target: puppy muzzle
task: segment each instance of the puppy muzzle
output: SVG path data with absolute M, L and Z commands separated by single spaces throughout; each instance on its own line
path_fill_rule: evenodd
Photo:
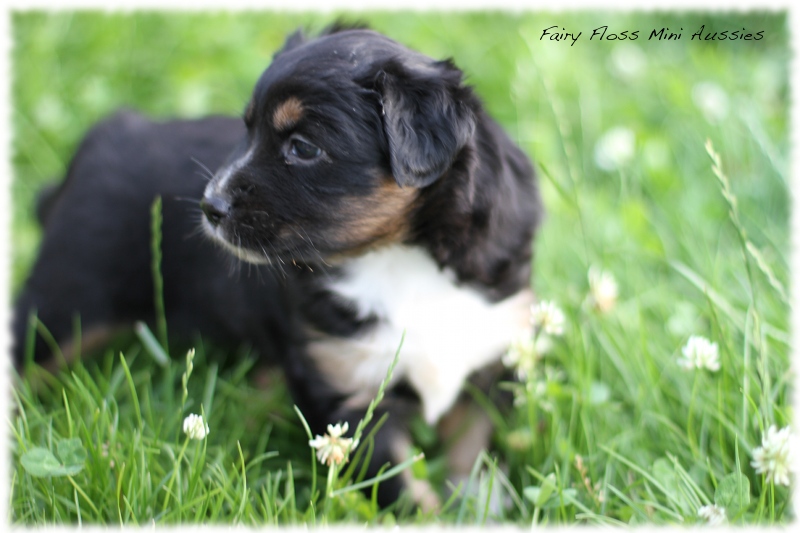
M 224 219 L 230 215 L 231 211 L 231 203 L 225 198 L 221 196 L 212 194 L 204 196 L 200 202 L 200 207 L 208 222 L 215 227 L 219 225 Z

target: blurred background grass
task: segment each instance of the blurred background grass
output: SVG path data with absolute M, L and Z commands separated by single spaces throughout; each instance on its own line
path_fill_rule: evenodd
M 788 44 L 784 16 L 762 13 L 720 15 L 592 13 L 399 13 L 358 13 L 348 17 L 367 21 L 376 29 L 434 57 L 453 57 L 496 117 L 528 152 L 557 178 L 567 175 L 559 128 L 568 125 L 582 187 L 604 191 L 609 197 L 597 206 L 624 216 L 621 220 L 595 213 L 610 224 L 592 225 L 606 238 L 586 240 L 603 253 L 619 253 L 628 237 L 657 254 L 679 246 L 674 239 L 683 229 L 705 241 L 717 237 L 715 223 L 725 218 L 714 180 L 697 179 L 709 169 L 702 142 L 711 137 L 719 151 L 736 155 L 736 191 L 759 243 L 768 242 L 784 249 L 789 204 L 786 189 Z M 154 117 L 195 117 L 213 113 L 240 114 L 255 81 L 287 34 L 299 26 L 315 32 L 336 17 L 305 14 L 252 12 L 204 14 L 149 12 L 131 14 L 79 12 L 55 13 L 20 12 L 13 15 L 13 96 L 14 236 L 13 287 L 17 287 L 28 268 L 39 237 L 28 206 L 43 183 L 60 179 L 80 138 L 93 123 L 120 107 L 132 107 Z M 593 160 L 595 142 L 609 129 L 621 125 L 635 133 L 636 161 L 621 172 L 600 172 Z M 692 93 L 702 83 L 713 83 L 727 102 L 727 113 L 709 124 Z M 687 42 L 702 23 L 707 31 L 731 29 L 765 30 L 762 41 Z M 610 31 L 640 30 L 637 41 L 609 42 L 587 41 L 592 29 L 607 24 Z M 691 215 L 687 227 L 658 230 L 659 210 L 675 207 Z M 539 40 L 542 29 L 553 25 L 584 34 L 576 44 Z M 650 28 L 684 28 L 682 41 L 648 41 Z M 553 217 L 559 212 L 545 179 L 543 187 Z M 636 194 L 620 206 L 620 192 L 632 188 Z M 553 117 L 552 99 L 561 101 L 562 117 Z
M 788 301 L 759 270 L 749 278 L 738 238 L 703 144 L 711 139 L 730 177 L 746 233 L 784 289 L 789 284 L 788 93 L 788 27 L 785 13 L 462 12 L 344 12 L 345 19 L 366 21 L 375 29 L 435 58 L 453 57 L 496 117 L 537 164 L 548 215 L 537 242 L 533 286 L 540 297 L 560 301 L 571 326 L 544 366 L 545 399 L 532 428 L 525 412 L 501 429 L 497 445 L 517 487 L 535 482 L 525 465 L 545 474 L 556 468 L 567 484 L 576 452 L 585 456 L 592 479 L 626 487 L 631 473 L 605 456 L 597 446 L 605 445 L 645 468 L 672 453 L 712 495 L 714 480 L 735 468 L 734 443 L 745 453 L 760 445 L 760 424 L 789 422 Z M 306 13 L 242 12 L 187 13 L 157 12 L 110 13 L 25 11 L 13 13 L 13 287 L 17 290 L 32 262 L 40 236 L 33 214 L 34 197 L 43 184 L 60 179 L 80 138 L 93 123 L 121 106 L 134 108 L 154 117 L 196 117 L 214 113 L 240 115 L 255 81 L 286 36 L 299 26 L 316 32 L 338 16 Z M 688 335 L 698 333 L 720 342 L 722 375 L 687 378 L 673 363 Z M 247 394 L 228 389 L 229 407 L 217 407 L 217 424 L 232 424 L 223 439 L 232 450 L 237 438 L 260 449 L 251 429 L 275 404 L 253 406 L 245 423 L 226 416 L 248 408 Z M 602 317 L 586 312 L 587 269 L 594 264 L 613 272 L 620 284 L 620 300 L 614 312 Z M 706 32 L 741 30 L 765 32 L 761 41 L 696 42 L 688 39 L 704 24 Z M 657 516 L 626 501 L 605 502 L 592 510 L 627 521 Z M 604 25 L 612 32 L 640 30 L 637 41 L 588 41 L 593 29 Z M 543 29 L 553 25 L 583 34 L 578 42 L 539 40 Z M 683 29 L 680 41 L 648 41 L 651 29 Z M 753 408 L 741 397 L 744 382 L 749 384 Z M 765 494 L 750 469 L 755 498 Z M 703 286 L 717 291 L 723 303 L 704 293 Z
M 687 227 L 704 239 L 715 238 L 715 225 L 725 215 L 712 180 L 698 179 L 709 168 L 702 142 L 710 137 L 721 152 L 736 154 L 736 190 L 760 242 L 784 243 L 789 204 L 784 180 L 787 148 L 787 33 L 785 16 L 765 13 L 729 14 L 517 13 L 358 13 L 349 17 L 367 21 L 376 29 L 434 57 L 452 56 L 481 94 L 491 112 L 531 154 L 557 178 L 565 174 L 562 141 L 551 106 L 553 97 L 561 101 L 563 124 L 569 124 L 582 186 L 607 192 L 608 199 L 597 204 L 625 214 L 625 225 L 603 224 L 605 240 L 589 239 L 597 248 L 616 253 L 628 237 L 657 254 L 674 245 L 674 231 L 656 231 L 660 210 L 693 212 Z M 30 264 L 39 235 L 29 210 L 35 193 L 44 182 L 60 179 L 81 136 L 94 122 L 121 106 L 136 108 L 153 117 L 195 117 L 212 113 L 239 114 L 259 74 L 288 34 L 299 26 L 317 31 L 336 17 L 308 14 L 241 12 L 203 14 L 148 12 L 130 14 L 78 12 L 54 13 L 18 12 L 13 15 L 13 79 L 14 251 L 13 286 L 17 286 Z M 599 171 L 593 162 L 594 145 L 604 132 L 621 125 L 635 132 L 637 164 L 622 173 Z M 717 85 L 729 105 L 727 115 L 710 124 L 692 97 L 693 89 L 705 81 Z M 744 28 L 765 31 L 763 41 L 687 42 L 702 23 L 707 31 Z M 610 31 L 640 30 L 638 41 L 588 42 L 592 29 L 607 24 Z M 539 40 L 542 29 L 553 25 L 584 34 L 576 44 Z M 682 41 L 647 41 L 650 28 L 684 28 Z M 618 205 L 623 187 L 639 191 L 626 205 Z M 544 182 L 545 194 L 554 217 L 559 207 L 552 202 L 553 189 Z

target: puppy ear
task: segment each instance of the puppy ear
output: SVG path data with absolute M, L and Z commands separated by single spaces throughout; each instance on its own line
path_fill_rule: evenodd
M 340 18 L 324 28 L 320 35 L 321 36 L 328 35 L 351 30 L 369 30 L 370 28 L 366 22 L 358 20 L 350 21 Z
M 307 39 L 302 30 L 303 29 L 298 29 L 288 36 L 282 48 L 273 54 L 273 60 L 280 55 L 293 49 L 305 43 Z
M 436 181 L 451 165 L 460 151 L 473 135 L 476 121 L 471 105 L 475 98 L 469 88 L 462 85 L 462 73 L 449 61 L 421 64 L 408 67 L 397 61 L 390 61 L 376 76 L 375 85 L 382 98 L 383 127 L 388 143 L 392 172 L 399 186 L 425 187 Z

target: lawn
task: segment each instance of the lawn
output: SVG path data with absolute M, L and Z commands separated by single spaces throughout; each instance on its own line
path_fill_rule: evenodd
M 536 243 L 532 284 L 540 299 L 554 302 L 564 313 L 563 332 L 511 353 L 524 372 L 511 416 L 499 417 L 493 448 L 476 463 L 467 497 L 451 500 L 439 514 L 423 514 L 403 504 L 381 510 L 355 486 L 357 471 L 328 476 L 327 466 L 315 464 L 306 433 L 278 372 L 257 375 L 247 345 L 231 355 L 198 339 L 190 373 L 183 352 L 164 365 L 138 337 L 59 374 L 14 380 L 13 412 L 8 414 L 11 439 L 10 521 L 18 525 L 73 524 L 397 524 L 702 524 L 722 517 L 731 524 L 783 524 L 794 519 L 789 486 L 755 468 L 769 426 L 781 429 L 792 424 L 790 358 L 788 17 L 783 13 L 638 13 L 366 12 L 349 15 L 432 57 L 453 57 L 493 114 L 536 163 L 547 215 Z M 153 117 L 241 114 L 255 81 L 287 34 L 300 25 L 316 32 L 335 16 L 265 12 L 143 12 L 117 13 L 21 11 L 12 15 L 12 291 L 19 289 L 34 258 L 41 233 L 32 211 L 37 190 L 62 176 L 82 135 L 94 122 L 120 107 L 135 108 Z M 426 457 L 410 467 L 415 475 L 443 485 L 443 460 L 430 431 L 420 419 L 414 428 L 416 444 Z M 695 335 L 716 343 L 718 359 L 699 359 L 688 369 L 683 349 Z M 190 440 L 181 429 L 187 414 L 203 412 L 211 431 L 204 440 Z M 762 35 L 759 40 L 691 40 L 702 27 L 702 35 Z M 595 28 L 602 28 L 627 40 L 590 39 Z M 59 469 L 42 471 L 48 452 L 58 455 Z M 681 39 L 648 38 L 663 27 Z M 582 33 L 578 39 L 549 40 L 554 33 Z M 489 505 L 492 492 L 503 505 Z

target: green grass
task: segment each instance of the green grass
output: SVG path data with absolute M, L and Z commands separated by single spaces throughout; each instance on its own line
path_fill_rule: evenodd
M 497 118 L 537 163 L 547 216 L 537 242 L 532 285 L 541 299 L 555 300 L 566 314 L 566 329 L 517 390 L 513 415 L 499 418 L 494 447 L 475 464 L 472 496 L 450 502 L 438 516 L 415 513 L 404 505 L 381 511 L 359 490 L 328 494 L 327 467 L 314 464 L 307 436 L 277 372 L 264 377 L 245 347 L 220 365 L 220 351 L 199 341 L 184 405 L 182 397 L 183 353 L 164 364 L 137 339 L 69 371 L 16 381 L 10 504 L 13 524 L 92 523 L 165 524 L 204 522 L 249 524 L 430 523 L 475 525 L 497 520 L 519 524 L 699 524 L 698 507 L 724 500 L 733 523 L 761 524 L 786 523 L 794 518 L 788 487 L 767 483 L 749 464 L 767 426 L 791 423 L 789 353 L 788 31 L 786 14 L 452 13 L 358 13 L 377 29 L 434 57 L 454 57 Z M 319 29 L 333 18 L 318 15 L 257 12 L 204 14 L 166 13 L 17 12 L 13 16 L 13 288 L 19 288 L 33 260 L 40 235 L 31 210 L 37 189 L 61 177 L 77 144 L 89 125 L 120 106 L 134 107 L 154 117 L 240 114 L 255 80 L 286 35 L 300 24 Z M 71 476 L 33 477 L 19 460 L 31 448 L 66 449 L 77 438 L 86 454 L 83 469 Z M 650 28 L 683 27 L 688 35 L 704 24 L 710 28 L 766 30 L 763 41 L 711 43 L 647 41 Z M 597 167 L 594 148 L 607 132 L 620 125 L 634 133 L 635 148 L 630 159 L 611 171 Z M 720 371 L 684 371 L 676 364 L 683 344 L 695 333 L 719 343 Z M 620 289 L 616 307 L 603 314 L 587 306 L 587 271 L 594 264 L 614 274 Z M 441 487 L 444 460 L 424 423 L 416 421 L 413 433 L 426 458 L 409 468 Z M 713 116 L 696 104 L 703 82 L 713 82 L 727 96 L 728 112 Z M 211 429 L 207 440 L 186 442 L 180 426 L 187 413 L 204 411 Z M 635 42 L 587 42 L 593 28 L 606 24 L 617 30 L 641 30 Z M 555 24 L 585 34 L 577 44 L 539 41 L 542 29 Z M 489 512 L 487 496 L 493 489 L 505 495 L 509 506 Z M 716 163 L 705 148 L 709 139 L 720 159 Z

